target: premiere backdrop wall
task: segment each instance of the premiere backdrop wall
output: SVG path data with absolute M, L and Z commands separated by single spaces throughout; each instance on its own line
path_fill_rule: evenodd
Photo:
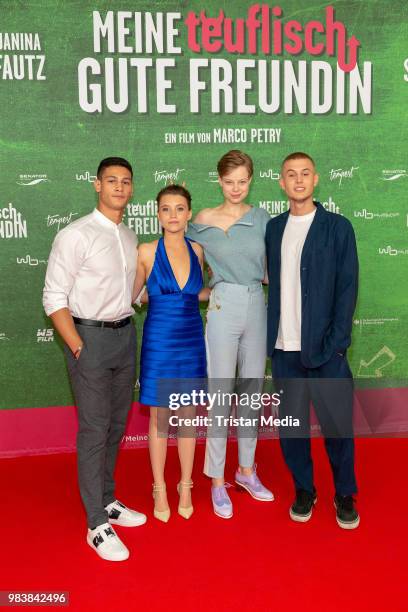
M 61 344 L 43 311 L 41 297 L 48 255 L 56 232 L 93 209 L 97 199 L 92 184 L 99 160 L 115 154 L 129 158 L 135 169 L 135 193 L 126 210 L 125 223 L 137 233 L 140 241 L 150 241 L 159 235 L 154 196 L 168 182 L 183 182 L 192 193 L 194 211 L 221 203 L 215 163 L 230 148 L 241 148 L 253 157 L 256 169 L 248 201 L 275 216 L 289 207 L 278 182 L 281 159 L 294 150 L 305 150 L 315 158 L 320 176 L 316 196 L 328 210 L 347 216 L 356 231 L 361 268 L 359 300 L 353 327 L 353 346 L 348 354 L 361 399 L 381 416 L 375 433 L 406 431 L 408 422 L 404 414 L 408 360 L 406 351 L 407 313 L 406 288 L 408 253 L 406 105 L 408 87 L 407 4 L 402 0 L 351 0 L 314 7 L 298 0 L 256 5 L 246 1 L 132 2 L 28 0 L 2 3 L 0 42 L 1 155 L 0 160 L 0 227 L 2 296 L 0 310 L 1 395 L 0 400 L 0 455 L 66 450 L 74 448 L 75 414 Z M 147 413 L 135 405 L 129 425 L 127 446 L 146 444 Z M 134 317 L 140 340 L 144 311 Z M 362 418 L 362 433 L 374 432 Z

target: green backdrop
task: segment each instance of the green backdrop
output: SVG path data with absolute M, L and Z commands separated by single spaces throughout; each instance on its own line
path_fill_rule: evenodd
M 216 17 L 220 8 L 231 18 L 246 18 L 250 2 L 171 2 L 44 0 L 1 1 L 0 76 L 1 133 L 0 186 L 1 303 L 0 311 L 1 409 L 71 405 L 72 398 L 60 345 L 42 308 L 41 299 L 47 258 L 57 230 L 94 208 L 96 198 L 91 181 L 99 161 L 107 155 L 121 155 L 133 162 L 135 173 L 134 197 L 127 210 L 126 223 L 138 233 L 140 241 L 155 239 L 158 230 L 154 209 L 155 194 L 170 180 L 184 182 L 192 193 L 194 210 L 220 203 L 220 191 L 215 179 L 216 160 L 230 148 L 241 148 L 254 158 L 255 170 L 249 201 L 275 214 L 286 209 L 286 199 L 277 182 L 281 158 L 295 150 L 305 150 L 315 158 L 321 179 L 315 196 L 329 208 L 349 218 L 355 228 L 361 266 L 359 299 L 355 317 L 350 362 L 357 380 L 376 379 L 381 387 L 406 376 L 408 221 L 406 201 L 407 173 L 407 38 L 406 1 L 346 0 L 334 3 L 336 17 L 360 42 L 357 67 L 361 79 L 371 71 L 371 83 L 365 82 L 364 104 L 355 87 L 355 76 L 345 73 L 345 110 L 339 113 L 335 102 L 329 110 L 317 114 L 312 106 L 324 101 L 324 78 L 333 79 L 333 99 L 342 94 L 335 67 L 336 57 L 302 53 L 263 54 L 259 43 L 257 55 L 189 50 L 184 20 L 190 11 Z M 135 47 L 134 12 L 140 12 L 144 24 L 147 13 L 181 13 L 177 20 L 179 53 L 109 52 L 105 38 L 100 53 L 94 51 L 93 10 L 104 19 L 110 10 L 117 27 L 119 11 L 130 12 L 123 23 L 130 31 L 122 40 Z M 103 95 L 101 112 L 88 112 L 80 106 L 79 91 L 90 97 L 90 90 L 79 81 L 78 68 L 84 58 L 94 58 L 105 72 L 105 58 L 112 58 L 115 71 L 121 58 L 126 64 L 130 80 L 124 86 L 129 100 L 124 112 L 112 112 Z M 281 74 L 271 85 L 281 98 L 280 108 L 272 114 L 261 110 L 259 89 L 270 98 L 270 83 L 258 83 L 258 64 L 244 72 L 253 89 L 246 92 L 236 62 L 244 60 L 263 60 Z M 289 0 L 281 4 L 283 24 L 294 19 L 304 25 L 314 19 L 325 23 L 327 5 Z M 175 65 L 164 74 L 172 83 L 166 94 L 167 103 L 176 105 L 176 112 L 157 112 L 156 60 L 173 59 Z M 219 113 L 211 105 L 211 94 L 216 98 L 215 72 L 231 69 L 234 112 L 226 112 L 223 95 Z M 196 60 L 229 61 L 198 72 L 207 89 L 200 94 L 200 113 L 191 112 L 190 100 L 196 90 L 190 74 Z M 299 98 L 306 99 L 306 112 L 301 112 L 295 97 L 291 113 L 283 98 L 292 76 L 303 70 L 301 62 L 305 62 L 305 80 L 301 80 Z M 130 58 L 151 59 L 154 65 L 147 70 L 146 88 L 138 86 L 135 69 L 129 69 Z M 106 78 L 88 72 L 88 85 L 99 84 L 105 92 Z M 243 95 L 256 112 L 238 112 L 237 106 Z M 230 142 L 214 142 L 227 128 L 235 129 Z M 147 112 L 140 112 L 138 95 L 146 94 L 149 101 Z M 143 311 L 135 314 L 136 327 L 141 331 Z M 121 35 L 115 26 L 114 44 L 117 49 Z M 107 92 L 119 100 L 119 82 L 115 92 Z M 146 32 L 138 42 L 145 47 Z

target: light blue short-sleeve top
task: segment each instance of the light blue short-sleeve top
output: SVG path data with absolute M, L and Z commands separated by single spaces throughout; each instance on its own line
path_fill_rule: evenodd
M 253 207 L 226 231 L 218 227 L 194 223 L 188 225 L 187 237 L 197 242 L 203 247 L 206 259 L 213 273 L 209 283 L 211 288 L 219 282 L 224 282 L 243 285 L 249 285 L 263 281 L 265 274 L 265 234 L 266 226 L 271 217 L 264 209 Z

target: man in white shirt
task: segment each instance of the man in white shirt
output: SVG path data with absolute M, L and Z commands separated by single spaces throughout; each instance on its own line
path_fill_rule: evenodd
M 311 454 L 309 413 L 311 400 L 320 424 L 333 475 L 335 494 L 336 519 L 339 526 L 345 529 L 355 529 L 359 523 L 359 516 L 354 504 L 353 496 L 357 491 L 354 468 L 354 444 L 352 423 L 353 397 L 352 375 L 346 357 L 346 351 L 351 342 L 351 329 L 357 295 L 358 275 L 358 261 L 354 233 L 351 223 L 343 216 L 326 211 L 320 203 L 313 201 L 313 191 L 318 182 L 318 177 L 313 159 L 305 153 L 298 152 L 290 155 L 283 161 L 280 184 L 289 198 L 290 210 L 272 219 L 267 225 L 266 238 L 269 284 L 268 317 L 268 353 L 272 358 L 272 371 L 278 390 L 282 390 L 280 410 L 282 416 L 291 416 L 301 422 L 298 428 L 280 429 L 280 438 L 283 454 L 294 481 L 297 496 L 288 513 L 294 521 L 305 522 L 310 519 L 317 498 L 313 480 L 313 468 Z
M 133 171 L 128 161 L 117 156 L 101 160 L 94 185 L 98 196 L 98 205 L 94 211 L 69 225 L 57 234 L 50 254 L 43 295 L 44 308 L 64 342 L 67 363 L 78 411 L 79 426 L 77 440 L 78 471 L 80 492 L 87 513 L 88 527 L 87 542 L 102 559 L 120 561 L 128 558 L 129 551 L 116 534 L 112 525 L 137 526 L 146 522 L 146 516 L 128 508 L 115 498 L 114 471 L 118 449 L 125 427 L 132 400 L 136 365 L 136 333 L 130 317 L 135 313 L 132 307 L 132 291 L 136 272 L 137 236 L 121 222 L 124 212 L 133 190 Z

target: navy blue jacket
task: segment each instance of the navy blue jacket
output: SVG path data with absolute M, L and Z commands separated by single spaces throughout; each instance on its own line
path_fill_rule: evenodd
M 303 365 L 308 368 L 318 367 L 329 360 L 335 352 L 344 353 L 351 342 L 351 328 L 357 298 L 358 280 L 358 260 L 355 237 L 352 225 L 344 216 L 326 211 L 320 203 L 316 203 L 317 210 L 305 241 L 301 257 L 300 271 L 302 298 L 301 351 L 301 360 Z M 276 345 L 280 316 L 280 290 L 281 246 L 283 234 L 289 215 L 288 211 L 268 221 L 266 232 L 266 247 L 269 283 L 268 316 L 268 336 L 267 341 L 268 355 L 272 355 Z

